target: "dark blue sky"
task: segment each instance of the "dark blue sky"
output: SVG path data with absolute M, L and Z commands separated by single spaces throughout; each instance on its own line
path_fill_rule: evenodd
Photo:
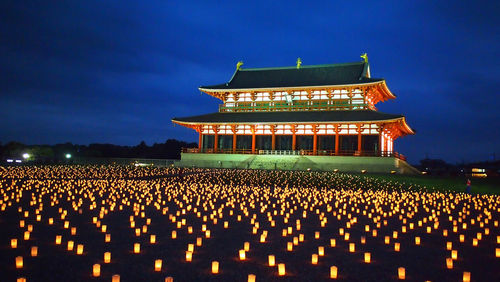
M 0 143 L 14 140 L 30 144 L 50 144 L 68 142 L 80 144 L 101 143 L 136 145 L 143 139 L 148 144 L 174 138 L 197 142 L 197 136 L 192 130 L 172 125 L 170 118 L 216 112 L 218 100 L 198 91 L 197 86 L 223 83 L 230 79 L 238 60 L 244 60 L 244 67 L 294 66 L 297 57 L 301 57 L 304 65 L 358 61 L 361 53 L 368 52 L 372 77 L 384 77 L 397 99 L 376 105 L 382 112 L 406 114 L 408 123 L 417 131 L 417 135 L 396 140 L 395 149 L 410 157 L 410 162 L 415 163 L 426 156 L 454 162 L 491 159 L 493 152 L 500 158 L 499 101 L 500 51 L 500 5 L 498 1 L 327 1 L 246 1 L 244 5 L 231 1 L 219 1 L 215 4 L 204 1 L 56 1 L 28 1 L 9 1 L 0 2 Z

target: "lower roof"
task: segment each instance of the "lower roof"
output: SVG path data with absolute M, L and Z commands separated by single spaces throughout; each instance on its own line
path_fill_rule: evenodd
M 377 111 L 367 110 L 335 110 L 333 111 L 287 111 L 265 112 L 219 112 L 195 116 L 179 118 L 173 118 L 172 121 L 181 124 L 229 123 L 295 123 L 324 122 L 350 122 L 389 121 L 404 118 L 404 115 L 382 113 Z

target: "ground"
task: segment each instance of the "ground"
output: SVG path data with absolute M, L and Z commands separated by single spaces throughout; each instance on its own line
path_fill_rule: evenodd
M 34 167 L 0 168 L 0 271 L 3 281 L 12 281 L 23 276 L 28 281 L 54 281 L 111 280 L 112 275 L 120 275 L 121 281 L 162 281 L 171 276 L 176 281 L 246 281 L 249 274 L 254 274 L 257 281 L 309 281 L 330 280 L 330 267 L 337 267 L 338 279 L 353 281 L 385 281 L 398 279 L 398 268 L 404 268 L 406 280 L 458 281 L 469 274 L 472 281 L 500 281 L 500 234 L 499 230 L 500 196 L 493 194 L 467 194 L 450 191 L 446 186 L 430 187 L 439 180 L 388 175 L 357 175 L 328 172 L 297 172 L 284 171 L 135 168 L 102 166 L 59 166 L 55 167 Z M 279 277 L 277 266 L 268 266 L 268 255 L 274 255 L 277 263 L 285 264 L 286 274 Z M 246 241 L 250 244 L 244 261 L 239 259 L 239 251 L 243 249 Z M 193 244 L 192 262 L 185 261 L 189 244 Z M 216 274 L 211 273 L 212 261 L 219 261 L 220 271 Z M 312 264 L 312 256 L 319 254 L 322 246 L 325 255 L 319 255 L 318 264 Z M 162 260 L 162 269 L 156 272 L 153 265 L 157 259 Z M 99 277 L 92 276 L 94 264 L 100 265 Z M 105 252 L 111 252 L 111 263 L 104 263 Z M 16 268 L 16 257 L 22 257 L 23 268 Z M 75 248 L 79 244 L 84 246 L 83 254 L 78 255 Z M 371 253 L 371 263 L 364 263 L 365 253 Z M 140 244 L 140 253 L 133 252 L 135 242 Z M 74 250 L 68 250 L 68 241 L 74 242 Z M 34 246 L 38 248 L 37 256 L 30 255 Z M 452 260 L 452 269 L 447 269 L 447 259 Z M 12 239 L 17 240 L 17 248 L 11 247 Z M 453 250 L 457 253 L 457 259 L 451 259 Z M 156 243 L 151 243 L 151 235 L 156 236 Z M 56 241 L 56 236 L 61 236 L 60 245 Z M 111 239 L 106 242 L 106 233 Z

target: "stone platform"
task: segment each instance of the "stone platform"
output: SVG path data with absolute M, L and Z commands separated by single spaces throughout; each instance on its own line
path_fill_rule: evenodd
M 373 157 L 351 156 L 320 156 L 298 155 L 269 155 L 247 154 L 215 154 L 193 153 L 182 153 L 181 157 L 181 161 L 176 163 L 176 166 L 212 168 L 228 168 L 278 170 L 305 170 L 310 169 L 316 171 L 330 171 L 337 170 L 340 172 L 360 172 L 364 170 L 369 173 L 389 173 L 394 172 L 400 174 L 421 174 L 418 170 L 404 161 L 395 157 Z

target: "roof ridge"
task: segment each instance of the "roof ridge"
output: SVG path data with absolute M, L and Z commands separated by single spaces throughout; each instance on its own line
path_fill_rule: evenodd
M 359 62 L 355 62 L 341 63 L 329 64 L 309 65 L 301 65 L 299 69 L 308 68 L 329 67 L 343 66 L 352 65 L 357 65 L 366 64 L 364 63 L 366 62 L 363 61 Z M 242 68 L 237 71 L 253 71 L 268 70 L 272 70 L 293 69 L 297 69 L 297 67 L 295 66 L 286 66 L 282 67 L 274 67 L 254 68 Z

